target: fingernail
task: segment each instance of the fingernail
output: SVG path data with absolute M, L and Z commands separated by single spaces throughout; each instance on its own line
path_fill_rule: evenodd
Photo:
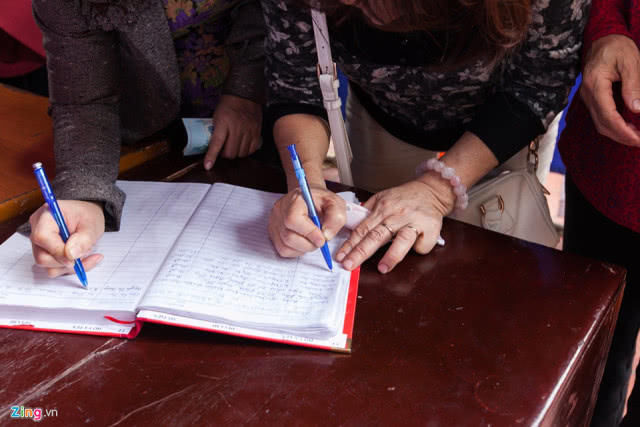
M 633 109 L 637 111 L 640 110 L 640 99 L 635 99 L 632 104 L 633 108 Z
M 214 163 L 210 161 L 206 161 L 204 165 L 204 167 L 206 170 L 210 170 L 212 168 L 213 164 Z
M 80 257 L 80 254 L 78 248 L 75 246 L 73 246 L 69 248 L 69 253 L 74 260 Z
M 343 252 L 338 252 L 336 256 L 336 260 L 339 262 L 341 262 L 345 256 L 345 253 Z
M 378 267 L 379 271 L 383 274 L 387 273 L 389 271 L 389 267 L 386 264 L 380 263 Z
M 333 237 L 333 236 L 330 231 L 324 230 L 323 229 L 323 234 L 325 239 L 328 241 L 332 239 Z
M 325 243 L 325 239 L 323 238 L 315 238 L 313 242 L 316 247 L 322 247 Z
M 351 260 L 347 260 L 343 265 L 343 267 L 347 270 L 351 270 L 353 266 L 353 262 Z

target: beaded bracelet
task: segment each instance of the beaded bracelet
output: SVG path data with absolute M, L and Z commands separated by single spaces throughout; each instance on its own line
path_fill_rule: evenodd
M 422 175 L 427 171 L 432 170 L 440 174 L 444 180 L 448 181 L 453 188 L 453 191 L 456 196 L 455 208 L 462 210 L 468 206 L 468 198 L 466 186 L 462 184 L 454 169 L 445 165 L 442 161 L 440 161 L 435 158 L 432 158 L 418 165 L 416 169 L 416 175 Z

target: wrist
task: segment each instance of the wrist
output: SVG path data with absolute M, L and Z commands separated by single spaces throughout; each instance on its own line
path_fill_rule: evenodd
M 302 166 L 305 172 L 306 180 L 310 188 L 321 188 L 326 189 L 326 185 L 322 171 L 322 168 L 312 163 L 310 164 L 303 162 Z M 288 192 L 292 190 L 299 187 L 299 183 L 294 171 L 292 169 L 287 171 L 286 176 L 287 180 L 287 184 Z
M 454 168 L 448 166 L 443 162 L 435 158 L 432 158 L 420 164 L 416 169 L 416 175 L 422 175 L 423 179 L 429 180 L 433 183 L 437 183 L 440 188 L 439 194 L 440 198 L 445 205 L 449 209 L 448 212 L 455 208 L 462 210 L 468 206 L 468 201 L 467 188 L 462 182 L 460 177 Z M 450 206 L 453 199 L 453 207 Z
M 452 212 L 455 208 L 456 196 L 451 185 L 440 176 L 440 174 L 434 171 L 426 171 L 415 180 L 427 186 L 434 197 L 439 211 L 445 216 Z

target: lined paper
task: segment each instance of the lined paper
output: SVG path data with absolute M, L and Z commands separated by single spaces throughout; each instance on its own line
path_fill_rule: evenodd
M 223 184 L 215 184 L 209 192 L 185 228 L 140 305 L 141 309 L 157 310 L 204 319 L 222 319 L 233 324 L 276 330 L 293 327 L 299 330 L 307 330 L 310 337 L 316 330 L 322 334 L 342 321 L 350 274 L 335 263 L 333 272 L 329 271 L 319 250 L 308 253 L 298 258 L 283 258 L 278 255 L 268 236 L 268 219 L 273 203 L 282 195 Z M 347 236 L 346 232 L 328 242 L 333 254 Z
M 118 185 L 127 195 L 119 232 L 105 233 L 96 246 L 94 251 L 105 255 L 104 260 L 88 273 L 89 288 L 85 290 L 81 287 L 76 276 L 72 274 L 49 280 L 44 269 L 35 266 L 30 242 L 27 237 L 15 234 L 0 246 L 0 305 L 21 306 L 31 308 L 76 308 L 88 310 L 114 310 L 134 312 L 140 300 L 177 237 L 210 187 L 206 184 L 119 181 Z

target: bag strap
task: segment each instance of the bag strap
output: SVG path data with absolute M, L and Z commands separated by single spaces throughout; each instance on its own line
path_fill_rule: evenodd
M 342 103 L 338 94 L 339 81 L 337 77 L 337 70 L 335 62 L 333 62 L 329 42 L 329 37 L 325 14 L 312 8 L 311 12 L 318 62 L 317 70 L 324 106 L 327 112 L 331 136 L 335 150 L 338 169 L 341 183 L 352 186 L 354 185 L 351 170 L 352 154 L 341 110 Z
M 527 155 L 526 157 L 527 167 L 535 173 L 537 171 L 539 164 L 539 157 L 538 153 L 540 141 L 545 134 L 541 134 L 534 139 L 529 145 Z

